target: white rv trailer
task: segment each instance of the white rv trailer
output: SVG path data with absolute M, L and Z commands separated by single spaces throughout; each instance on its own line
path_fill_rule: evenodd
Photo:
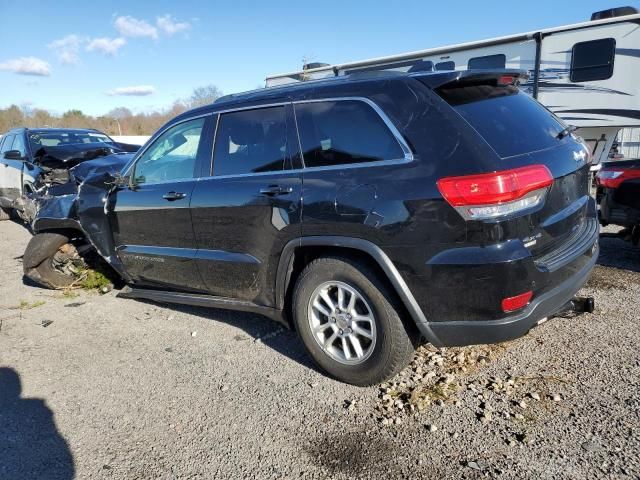
M 623 7 L 593 14 L 592 21 L 537 31 L 365 60 L 332 65 L 320 64 L 322 66 L 267 77 L 266 86 L 271 87 L 303 81 L 320 79 L 371 70 L 401 71 L 458 70 L 489 68 L 505 68 L 529 70 L 529 80 L 520 86 L 569 124 L 579 127 L 579 133 L 591 147 L 595 164 L 605 161 L 620 128 L 640 126 L 640 13 L 633 7 Z

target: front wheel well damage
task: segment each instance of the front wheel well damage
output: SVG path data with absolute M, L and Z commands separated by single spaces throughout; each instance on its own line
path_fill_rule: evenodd
M 79 230 L 71 228 L 46 228 L 48 229 L 39 230 L 35 232 L 36 236 L 38 234 L 51 233 L 62 235 L 68 238 L 72 242 L 77 242 L 79 243 L 87 241 L 83 232 Z
M 84 233 L 78 229 L 61 227 L 41 230 L 36 232 L 34 236 L 43 235 L 51 235 L 65 237 L 67 241 L 64 243 L 72 243 L 84 261 L 89 270 L 97 272 L 107 278 L 111 283 L 119 288 L 124 286 L 124 281 L 118 272 L 97 252 L 95 248 L 87 239 Z M 52 252 L 45 252 L 48 254 L 41 258 L 39 263 L 56 250 Z
M 401 309 L 398 313 L 409 328 L 415 328 L 415 324 L 394 286 L 381 266 L 370 254 L 357 248 L 328 245 L 310 245 L 308 246 L 299 246 L 294 250 L 286 273 L 283 306 L 286 319 L 292 329 L 294 328 L 291 309 L 293 293 L 297 280 L 306 266 L 315 260 L 322 257 L 335 257 L 347 259 L 365 265 L 377 275 L 380 280 L 388 287 L 388 291 L 395 295 L 394 304 Z

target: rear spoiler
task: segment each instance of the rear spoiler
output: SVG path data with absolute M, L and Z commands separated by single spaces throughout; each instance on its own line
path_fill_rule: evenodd
M 445 86 L 454 86 L 452 84 L 482 83 L 486 81 L 498 81 L 504 77 L 514 77 L 511 83 L 516 84 L 525 81 L 530 77 L 526 70 L 512 69 L 484 70 L 479 69 L 477 70 L 453 71 L 425 72 L 411 74 L 411 76 L 418 79 L 430 88 L 435 89 Z

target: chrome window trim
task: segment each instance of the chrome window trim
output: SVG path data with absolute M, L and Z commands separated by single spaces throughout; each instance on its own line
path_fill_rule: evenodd
M 213 112 L 208 112 L 206 113 L 187 118 L 178 122 L 166 126 L 154 134 L 143 148 L 136 153 L 129 163 L 124 166 L 122 170 L 122 176 L 126 176 L 130 174 L 132 169 L 144 153 L 155 143 L 157 139 L 170 129 L 176 126 L 184 123 L 213 115 Z M 166 182 L 146 183 L 140 185 L 153 185 L 163 183 L 168 183 L 169 181 Z M 200 177 L 195 176 L 186 180 L 195 180 Z
M 284 106 L 293 103 L 289 100 L 283 101 L 275 103 L 254 105 L 246 106 L 234 107 L 222 110 L 217 110 L 213 113 L 219 114 L 230 113 L 239 111 L 250 110 L 256 110 L 264 108 L 276 107 L 280 106 Z
M 299 100 L 262 105 L 234 108 L 218 111 L 218 121 L 213 141 L 211 169 L 211 175 L 207 177 L 202 177 L 197 180 L 212 179 L 241 178 L 251 176 L 279 175 L 306 172 L 374 167 L 409 163 L 414 160 L 413 152 L 400 132 L 382 109 L 374 102 L 367 97 L 349 96 L 347 97 L 333 97 L 303 100 Z M 329 166 L 306 167 L 304 163 L 304 156 L 300 140 L 299 130 L 295 108 L 295 104 L 300 104 L 324 102 L 336 102 L 339 101 L 359 101 L 369 105 L 382 120 L 399 144 L 404 153 L 404 158 L 388 159 L 375 161 L 333 165 Z M 283 106 L 292 104 L 300 155 L 303 167 L 298 169 L 292 169 L 267 172 L 252 172 L 239 174 L 215 176 L 213 170 L 215 154 L 215 143 L 217 135 L 217 129 L 221 114 L 238 111 Z

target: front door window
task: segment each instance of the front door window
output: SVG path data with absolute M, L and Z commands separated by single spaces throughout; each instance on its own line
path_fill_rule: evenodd
M 191 179 L 195 177 L 196 160 L 205 121 L 205 118 L 199 118 L 178 124 L 164 132 L 142 155 L 136 163 L 133 177 L 135 184 L 149 184 L 180 180 Z

